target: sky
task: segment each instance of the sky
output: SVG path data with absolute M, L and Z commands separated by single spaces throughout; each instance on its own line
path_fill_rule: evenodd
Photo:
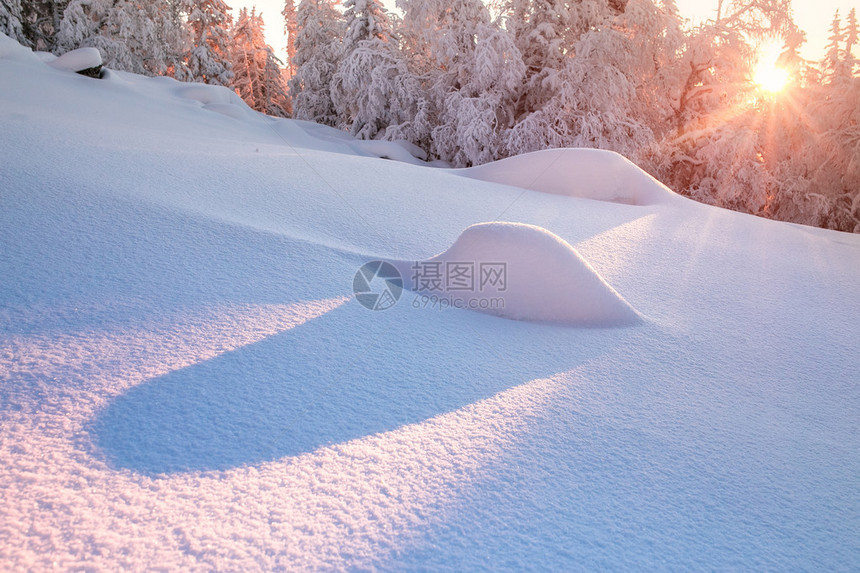
M 852 7 L 858 7 L 858 0 L 794 0 L 793 4 L 795 15 L 795 20 L 801 28 L 807 32 L 807 43 L 803 51 L 804 58 L 817 60 L 822 56 L 834 13 L 838 9 L 844 18 Z M 256 7 L 263 15 L 267 25 L 266 38 L 280 56 L 285 53 L 285 40 L 281 12 L 284 0 L 228 1 L 236 14 L 241 7 Z M 678 6 L 683 16 L 694 22 L 702 21 L 712 16 L 716 11 L 717 0 L 677 0 Z M 386 0 L 385 4 L 392 10 L 394 4 L 394 0 Z

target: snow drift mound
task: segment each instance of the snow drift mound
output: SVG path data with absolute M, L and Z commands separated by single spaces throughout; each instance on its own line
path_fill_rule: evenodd
M 200 83 L 183 83 L 175 88 L 175 94 L 181 98 L 199 102 L 203 109 L 216 112 L 237 119 L 247 119 L 254 113 L 235 92 L 227 87 Z
M 398 263 L 406 285 L 414 291 L 449 299 L 459 299 L 462 303 L 451 305 L 480 311 L 511 319 L 569 325 L 614 326 L 630 325 L 641 321 L 640 315 L 588 264 L 570 244 L 544 228 L 527 224 L 494 222 L 476 224 L 468 227 L 448 250 L 428 260 L 415 263 Z M 434 284 L 424 271 L 440 271 L 442 278 Z M 495 298 L 496 304 L 480 303 Z
M 355 140 L 351 142 L 351 147 L 359 153 L 373 156 L 385 159 L 389 159 L 419 165 L 426 165 L 426 156 L 421 148 L 404 141 L 364 140 Z
M 73 50 L 64 54 L 48 63 L 48 65 L 57 69 L 73 72 L 78 72 L 89 69 L 96 68 L 102 65 L 102 59 L 98 49 L 91 47 L 85 47 Z
M 452 171 L 457 174 L 471 178 L 554 194 L 634 205 L 651 205 L 665 202 L 676 194 L 620 154 L 609 151 L 593 149 L 552 149 L 525 154 L 478 166 Z

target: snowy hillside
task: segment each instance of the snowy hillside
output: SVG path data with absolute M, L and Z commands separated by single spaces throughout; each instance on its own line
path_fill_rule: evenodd
M 860 560 L 860 236 L 754 218 L 677 197 L 619 156 L 579 150 L 537 153 L 465 172 L 423 165 L 407 144 L 355 142 L 332 129 L 257 115 L 228 90 L 108 71 L 102 80 L 74 74 L 0 36 L 0 566 L 5 570 L 319 570 L 851 570 Z M 448 265 L 488 271 L 472 290 L 436 289 L 431 273 Z M 404 289 L 379 279 L 398 269 Z M 382 290 L 398 300 L 367 297 Z

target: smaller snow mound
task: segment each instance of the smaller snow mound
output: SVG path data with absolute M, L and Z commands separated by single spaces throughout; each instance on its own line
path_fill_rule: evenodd
M 235 103 L 236 98 L 238 98 L 234 92 L 223 86 L 218 86 L 199 83 L 181 84 L 175 88 L 175 94 L 179 97 L 196 101 L 202 104 L 226 104 Z
M 98 67 L 102 65 L 102 60 L 99 50 L 93 47 L 83 47 L 67 52 L 56 59 L 48 62 L 48 65 L 56 69 L 74 72 L 78 72 Z
M 302 129 L 306 133 L 319 140 L 334 142 L 341 144 L 349 143 L 354 141 L 353 137 L 344 131 L 325 125 L 316 123 L 309 121 L 297 119 L 293 119 L 288 121 L 292 125 Z
M 202 106 L 204 110 L 212 111 L 236 119 L 247 119 L 248 115 L 246 110 L 234 104 L 214 103 L 206 104 Z
M 426 151 L 420 147 L 406 140 L 398 139 L 400 140 L 394 140 L 393 142 L 407 150 L 412 156 L 425 162 L 428 160 L 428 155 Z
M 466 177 L 554 194 L 634 205 L 649 205 L 662 203 L 675 196 L 673 192 L 620 154 L 609 151 L 593 149 L 552 149 L 525 154 L 470 168 L 452 171 Z
M 233 91 L 226 87 L 199 83 L 181 84 L 174 91 L 176 96 L 198 102 L 202 105 L 203 109 L 223 114 L 238 119 L 248 118 L 250 110 L 242 99 Z
M 642 318 L 579 254 L 570 244 L 544 228 L 526 224 L 493 222 L 476 224 L 468 227 L 448 250 L 426 261 L 417 263 L 397 262 L 398 267 L 410 289 L 440 297 L 465 298 L 493 298 L 502 303 L 490 305 L 465 303 L 457 306 L 512 319 L 556 324 L 606 327 L 637 324 Z M 432 267 L 441 273 L 439 289 L 432 293 L 427 290 L 428 281 L 417 273 Z M 461 289 L 470 270 L 472 279 L 471 289 Z M 457 267 L 468 272 L 457 277 L 450 272 Z M 452 276 L 458 283 L 449 282 Z
M 366 154 L 385 159 L 389 159 L 424 166 L 425 162 L 417 158 L 404 146 L 398 142 L 379 140 L 356 140 L 351 143 L 351 147 L 361 154 Z

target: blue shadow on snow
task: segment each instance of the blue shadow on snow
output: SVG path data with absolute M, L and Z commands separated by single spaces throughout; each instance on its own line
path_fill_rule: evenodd
M 112 466 L 151 475 L 184 471 L 222 470 L 310 452 L 317 448 L 391 430 L 457 409 L 523 383 L 575 367 L 618 340 L 612 329 L 572 329 L 515 322 L 465 311 L 433 311 L 412 309 L 408 292 L 394 310 L 371 312 L 352 301 L 303 325 L 136 386 L 114 400 L 96 418 L 89 427 L 94 443 Z

